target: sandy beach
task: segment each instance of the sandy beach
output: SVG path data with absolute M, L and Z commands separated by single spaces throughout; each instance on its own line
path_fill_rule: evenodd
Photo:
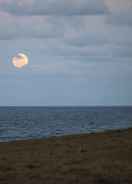
M 132 183 L 132 129 L 126 129 L 128 130 L 107 131 L 109 132 L 102 133 L 79 135 L 75 135 L 59 137 L 57 138 L 55 137 L 47 139 L 35 140 L 19 141 L 7 143 L 0 143 L 0 184 L 63 184 L 69 184 L 73 183 L 86 184 L 106 184 L 127 184 Z

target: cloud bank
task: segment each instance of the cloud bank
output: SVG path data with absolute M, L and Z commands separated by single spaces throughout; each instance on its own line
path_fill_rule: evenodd
M 1 10 L 12 14 L 19 15 L 79 15 L 98 14 L 103 14 L 106 12 L 106 8 L 103 2 L 103 0 L 62 0 L 45 0 L 47 1 L 41 0 L 1 0 L 0 3 Z
M 1 90 L 0 97 L 1 100 L 6 99 L 12 104 L 14 99 L 15 104 L 26 104 L 30 98 L 30 104 L 40 104 L 43 98 L 47 104 L 51 104 L 50 99 L 55 100 L 55 104 L 60 101 L 60 97 L 62 94 L 62 104 L 67 103 L 69 98 L 69 102 L 81 104 L 97 104 L 109 102 L 109 104 L 116 103 L 130 104 L 130 100 L 132 100 L 132 89 L 130 89 L 132 77 L 132 35 L 132 0 L 0 0 L 0 86 Z M 29 66 L 19 73 L 15 73 L 14 69 L 11 64 L 11 57 L 20 52 L 24 53 L 29 56 L 30 60 Z M 21 100 L 18 95 L 10 97 L 10 88 L 21 94 Z M 27 97 L 22 94 L 23 86 L 29 93 Z M 67 94 L 68 94 L 66 101 L 64 100 Z M 78 103 L 78 98 L 82 102 Z M 98 96 L 96 93 L 98 88 Z M 76 99 L 74 99 L 75 93 L 76 95 Z

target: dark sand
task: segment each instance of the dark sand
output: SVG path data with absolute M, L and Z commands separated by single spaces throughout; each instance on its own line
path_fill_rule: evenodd
M 129 183 L 132 184 L 132 128 L 127 130 L 117 131 L 113 131 L 102 133 L 82 135 L 66 136 L 58 138 L 52 138 L 44 140 L 37 140 L 21 141 L 9 143 L 0 143 L 0 184 L 72 184 L 95 184 L 93 183 L 102 184 L 125 184 Z

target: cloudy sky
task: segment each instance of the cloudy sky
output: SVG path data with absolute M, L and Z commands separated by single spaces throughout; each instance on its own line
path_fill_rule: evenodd
M 7 105 L 56 105 L 132 105 L 132 0 L 0 0 L 0 106 Z M 25 67 L 21 69 L 15 68 L 12 64 L 12 58 L 19 53 L 23 53 L 27 55 L 29 59 L 29 64 Z

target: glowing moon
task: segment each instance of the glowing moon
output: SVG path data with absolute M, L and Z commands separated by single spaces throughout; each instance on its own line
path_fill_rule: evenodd
M 28 58 L 25 54 L 21 53 L 18 53 L 17 55 L 12 58 L 12 63 L 16 68 L 20 69 L 27 65 L 29 62 Z

